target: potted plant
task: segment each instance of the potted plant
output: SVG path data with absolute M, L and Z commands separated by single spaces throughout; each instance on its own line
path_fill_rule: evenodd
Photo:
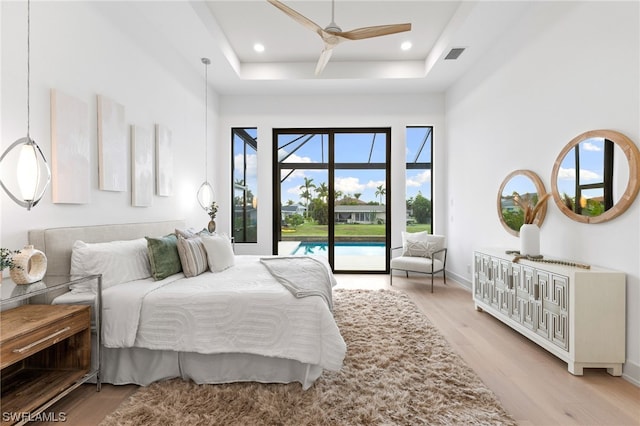
M 13 261 L 13 255 L 20 253 L 20 250 L 10 250 L 6 248 L 0 248 L 0 283 L 2 280 L 3 271 L 8 268 L 10 269 L 14 268 L 18 269 L 22 269 L 22 266 L 16 265 Z
M 213 233 L 215 231 L 216 227 L 215 218 L 217 214 L 218 208 L 218 204 L 214 201 L 213 200 L 211 204 L 207 209 L 207 213 L 210 217 L 210 221 L 207 228 L 209 232 Z

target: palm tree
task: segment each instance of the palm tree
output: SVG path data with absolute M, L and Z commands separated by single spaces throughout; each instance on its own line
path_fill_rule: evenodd
M 325 182 L 323 182 L 315 188 L 315 192 L 317 193 L 319 198 L 323 199 L 325 202 L 328 196 L 328 188 Z
M 376 190 L 375 194 L 376 198 L 378 196 L 380 196 L 380 205 L 384 204 L 383 203 L 382 200 L 383 198 L 386 194 L 386 190 L 384 187 L 384 185 L 379 185 Z
M 302 190 L 299 197 L 306 200 L 306 210 L 305 214 L 308 218 L 308 210 L 309 204 L 312 198 L 311 192 L 311 188 L 316 188 L 316 185 L 312 183 L 314 178 L 310 178 L 304 177 L 304 184 L 298 188 Z

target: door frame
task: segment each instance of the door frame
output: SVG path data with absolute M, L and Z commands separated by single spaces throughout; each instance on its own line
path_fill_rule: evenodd
M 328 251 L 328 258 L 331 269 L 335 271 L 334 263 L 335 259 L 335 173 L 336 169 L 370 169 L 372 163 L 342 163 L 336 168 L 335 159 L 335 134 L 346 133 L 382 133 L 386 135 L 385 156 L 385 178 L 386 182 L 385 207 L 385 266 L 383 270 L 370 271 L 362 270 L 339 270 L 340 273 L 356 273 L 385 274 L 389 273 L 391 249 L 391 184 L 391 127 L 372 127 L 350 128 L 272 128 L 273 163 L 272 167 L 273 175 L 273 215 L 272 254 L 278 254 L 278 246 L 281 236 L 281 178 L 280 164 L 278 157 L 278 134 L 326 134 L 328 139 L 328 156 L 327 163 L 289 163 L 293 168 L 316 169 L 327 170 L 327 184 L 329 188 L 329 195 L 327 199 L 328 219 L 327 235 Z

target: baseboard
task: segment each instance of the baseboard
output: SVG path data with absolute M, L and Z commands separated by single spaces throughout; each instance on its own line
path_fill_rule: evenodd
M 462 287 L 465 288 L 470 291 L 472 290 L 472 283 L 468 279 L 450 271 L 446 271 L 447 277 L 451 277 L 457 283 Z
M 627 360 L 623 367 L 623 372 L 622 377 L 626 380 L 638 387 L 640 387 L 640 365 L 634 363 L 628 360 Z

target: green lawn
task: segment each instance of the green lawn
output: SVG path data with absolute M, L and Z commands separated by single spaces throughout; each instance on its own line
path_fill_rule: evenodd
M 375 236 L 379 237 L 385 235 L 385 225 L 371 224 L 336 224 L 335 229 L 336 236 L 342 237 L 345 236 L 354 236 L 358 237 L 367 236 Z M 306 223 L 299 226 L 294 230 L 292 229 L 283 230 L 282 237 L 318 237 L 327 235 L 327 225 L 318 225 L 311 223 Z M 407 232 L 430 231 L 431 227 L 429 224 L 415 224 L 407 226 Z

